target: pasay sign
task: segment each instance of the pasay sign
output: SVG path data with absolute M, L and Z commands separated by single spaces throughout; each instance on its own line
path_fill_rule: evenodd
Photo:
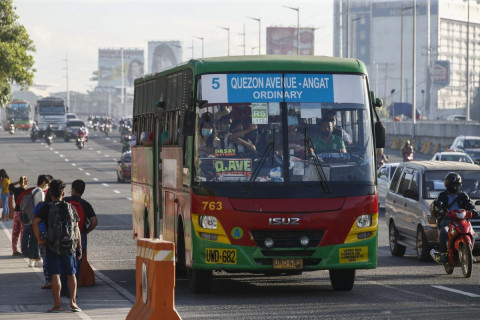
M 202 100 L 206 100 L 210 103 L 231 103 L 254 102 L 334 102 L 334 83 L 332 74 L 288 74 L 284 75 L 280 74 L 208 74 L 201 77 L 202 96 Z

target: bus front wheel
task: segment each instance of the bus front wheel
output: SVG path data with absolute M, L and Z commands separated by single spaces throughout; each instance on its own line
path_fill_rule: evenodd
M 195 294 L 208 293 L 210 292 L 210 288 L 213 275 L 211 270 L 194 269 L 189 267 L 187 270 L 188 283 L 190 291 Z
M 329 272 L 331 284 L 334 289 L 334 290 L 341 291 L 348 291 L 352 290 L 354 284 L 355 278 L 355 269 L 330 269 Z

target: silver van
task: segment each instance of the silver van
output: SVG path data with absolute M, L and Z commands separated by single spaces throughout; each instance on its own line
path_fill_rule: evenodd
M 445 190 L 444 179 L 449 172 L 456 172 L 462 176 L 462 190 L 468 194 L 473 202 L 480 200 L 480 192 L 478 182 L 480 178 L 480 166 L 474 164 L 446 161 L 414 161 L 400 163 L 395 172 L 385 199 L 385 218 L 389 231 L 389 240 L 391 255 L 396 256 L 403 256 L 407 247 L 415 249 L 419 261 L 427 261 L 431 260 L 429 252 L 431 248 L 438 246 L 438 230 L 435 219 L 430 216 L 430 205 L 436 198 L 441 191 Z M 476 234 L 476 240 L 474 250 L 474 255 L 480 254 L 480 219 L 472 219 L 471 221 Z

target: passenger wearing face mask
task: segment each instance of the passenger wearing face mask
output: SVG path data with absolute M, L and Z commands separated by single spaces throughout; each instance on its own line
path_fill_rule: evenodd
M 313 153 L 316 152 L 317 154 L 321 152 L 335 152 L 346 153 L 345 143 L 341 137 L 333 134 L 333 123 L 327 119 L 323 118 L 318 125 L 319 129 L 318 134 L 312 137 L 312 143 L 315 150 L 309 150 Z
M 198 149 L 201 157 L 213 156 L 215 152 L 215 149 L 221 148 L 221 142 L 219 138 L 212 120 L 212 118 L 208 115 L 202 117 L 200 127 L 199 137 L 198 141 L 199 145 Z

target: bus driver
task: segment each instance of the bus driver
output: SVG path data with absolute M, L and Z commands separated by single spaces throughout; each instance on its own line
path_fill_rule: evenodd
M 309 150 L 313 153 L 326 152 L 331 151 L 335 152 L 346 153 L 346 149 L 345 144 L 343 140 L 340 136 L 333 135 L 333 123 L 325 118 L 321 118 L 319 125 L 319 134 L 312 138 L 312 143 L 315 150 Z

